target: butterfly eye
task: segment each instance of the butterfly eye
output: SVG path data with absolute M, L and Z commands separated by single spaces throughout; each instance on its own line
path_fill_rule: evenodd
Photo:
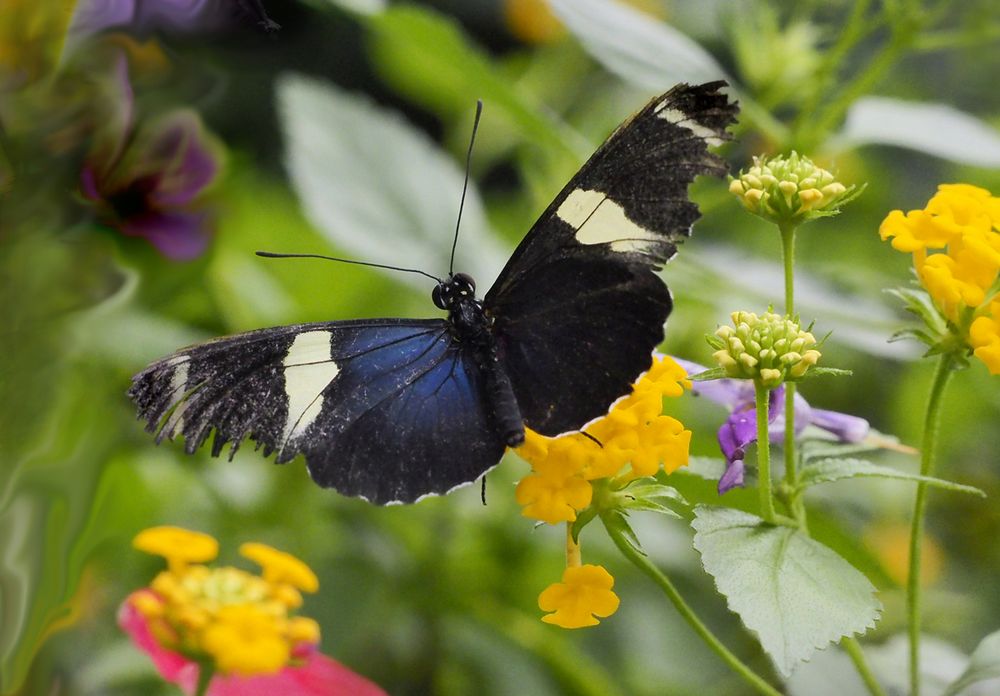
M 474 295 L 476 286 L 474 280 L 470 275 L 463 273 L 458 273 L 454 275 L 454 279 L 457 285 L 465 287 L 460 287 L 460 290 L 467 290 L 469 295 Z
M 443 310 L 448 309 L 443 296 L 444 292 L 444 283 L 440 283 L 435 286 L 432 292 L 432 300 L 436 307 Z

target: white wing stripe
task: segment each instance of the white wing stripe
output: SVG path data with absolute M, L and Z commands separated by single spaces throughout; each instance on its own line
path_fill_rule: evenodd
M 332 359 L 331 348 L 331 335 L 329 331 L 318 330 L 300 333 L 296 336 L 283 361 L 285 386 L 287 401 L 287 416 L 282 439 L 282 447 L 301 435 L 320 414 L 323 403 L 322 392 L 341 370 Z

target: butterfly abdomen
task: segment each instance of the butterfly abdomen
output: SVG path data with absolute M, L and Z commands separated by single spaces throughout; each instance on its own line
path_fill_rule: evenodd
M 487 401 L 493 416 L 497 433 L 508 447 L 517 447 L 525 441 L 523 418 L 510 379 L 498 357 L 496 340 L 491 329 L 492 322 L 483 309 L 482 304 L 471 295 L 461 295 L 450 293 L 452 300 L 448 303 L 449 318 L 457 344 L 464 350 L 470 351 L 484 375 Z

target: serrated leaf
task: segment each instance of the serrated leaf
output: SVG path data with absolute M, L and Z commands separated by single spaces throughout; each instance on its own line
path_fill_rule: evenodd
M 1000 167 L 1000 133 L 974 116 L 944 104 L 924 102 L 913 102 L 881 97 L 864 97 L 854 102 L 847 114 L 843 129 L 836 138 L 838 146 L 855 146 L 868 143 L 899 146 L 933 155 L 956 162 L 984 167 Z
M 692 525 L 695 530 L 694 545 L 701 555 L 704 568 L 715 580 L 717 589 L 726 597 L 729 608 L 738 614 L 747 628 L 753 631 L 781 674 L 787 677 L 798 663 L 808 659 L 818 649 L 849 635 L 863 633 L 873 627 L 881 612 L 881 604 L 874 596 L 875 588 L 861 573 L 833 551 L 794 528 L 769 525 L 757 516 L 734 509 L 701 505 L 697 507 Z
M 548 0 L 552 10 L 580 42 L 586 51 L 606 68 L 630 83 L 642 88 L 659 92 L 678 82 L 700 83 L 720 79 L 734 83 L 714 57 L 697 43 L 672 27 L 646 14 L 612 0 Z
M 326 83 L 296 75 L 284 75 L 278 80 L 277 98 L 285 140 L 285 161 L 296 191 L 311 222 L 334 243 L 357 259 L 423 269 L 436 274 L 445 273 L 464 179 L 463 169 L 431 140 L 398 115 L 377 106 L 370 101 Z M 464 208 L 455 268 L 484 279 L 494 279 L 508 253 L 489 229 L 479 194 L 471 182 Z M 396 273 L 393 277 L 427 291 L 428 280 L 415 274 Z
M 972 653 L 969 664 L 963 673 L 956 681 L 949 685 L 941 696 L 956 696 L 973 684 L 990 679 L 1000 679 L 1000 631 L 996 631 L 983 639 Z
M 889 467 L 878 465 L 863 459 L 849 458 L 826 458 L 809 463 L 801 470 L 800 484 L 803 488 L 818 484 L 851 478 L 864 477 L 886 478 L 925 483 L 933 487 L 985 497 L 985 493 L 977 488 L 937 478 L 918 475 Z

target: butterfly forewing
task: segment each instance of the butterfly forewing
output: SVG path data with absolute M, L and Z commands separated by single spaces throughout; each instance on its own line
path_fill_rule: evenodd
M 135 377 L 130 392 L 150 430 L 157 431 L 158 440 L 184 435 L 187 452 L 193 452 L 214 432 L 212 455 L 218 455 L 231 442 L 231 455 L 245 438 L 252 440 L 282 463 L 304 453 L 311 476 L 321 485 L 377 502 L 410 502 L 427 493 L 442 493 L 475 478 L 498 462 L 504 448 L 487 405 L 480 398 L 483 376 L 471 355 L 455 342 L 444 320 L 413 321 L 390 319 L 300 325 L 262 330 L 218 340 L 182 351 L 154 364 Z
M 663 340 L 663 325 L 672 307 L 669 293 L 655 273 L 675 252 L 699 214 L 696 205 L 687 199 L 687 186 L 700 174 L 721 175 L 727 170 L 723 161 L 707 149 L 728 138 L 724 128 L 735 120 L 736 106 L 718 91 L 725 85 L 719 82 L 696 86 L 680 85 L 653 101 L 613 133 L 555 199 L 522 241 L 485 299 L 486 310 L 492 317 L 501 359 L 509 375 L 526 424 L 548 436 L 577 428 L 605 412 L 611 401 L 627 392 L 632 381 L 650 364 L 652 350 Z

